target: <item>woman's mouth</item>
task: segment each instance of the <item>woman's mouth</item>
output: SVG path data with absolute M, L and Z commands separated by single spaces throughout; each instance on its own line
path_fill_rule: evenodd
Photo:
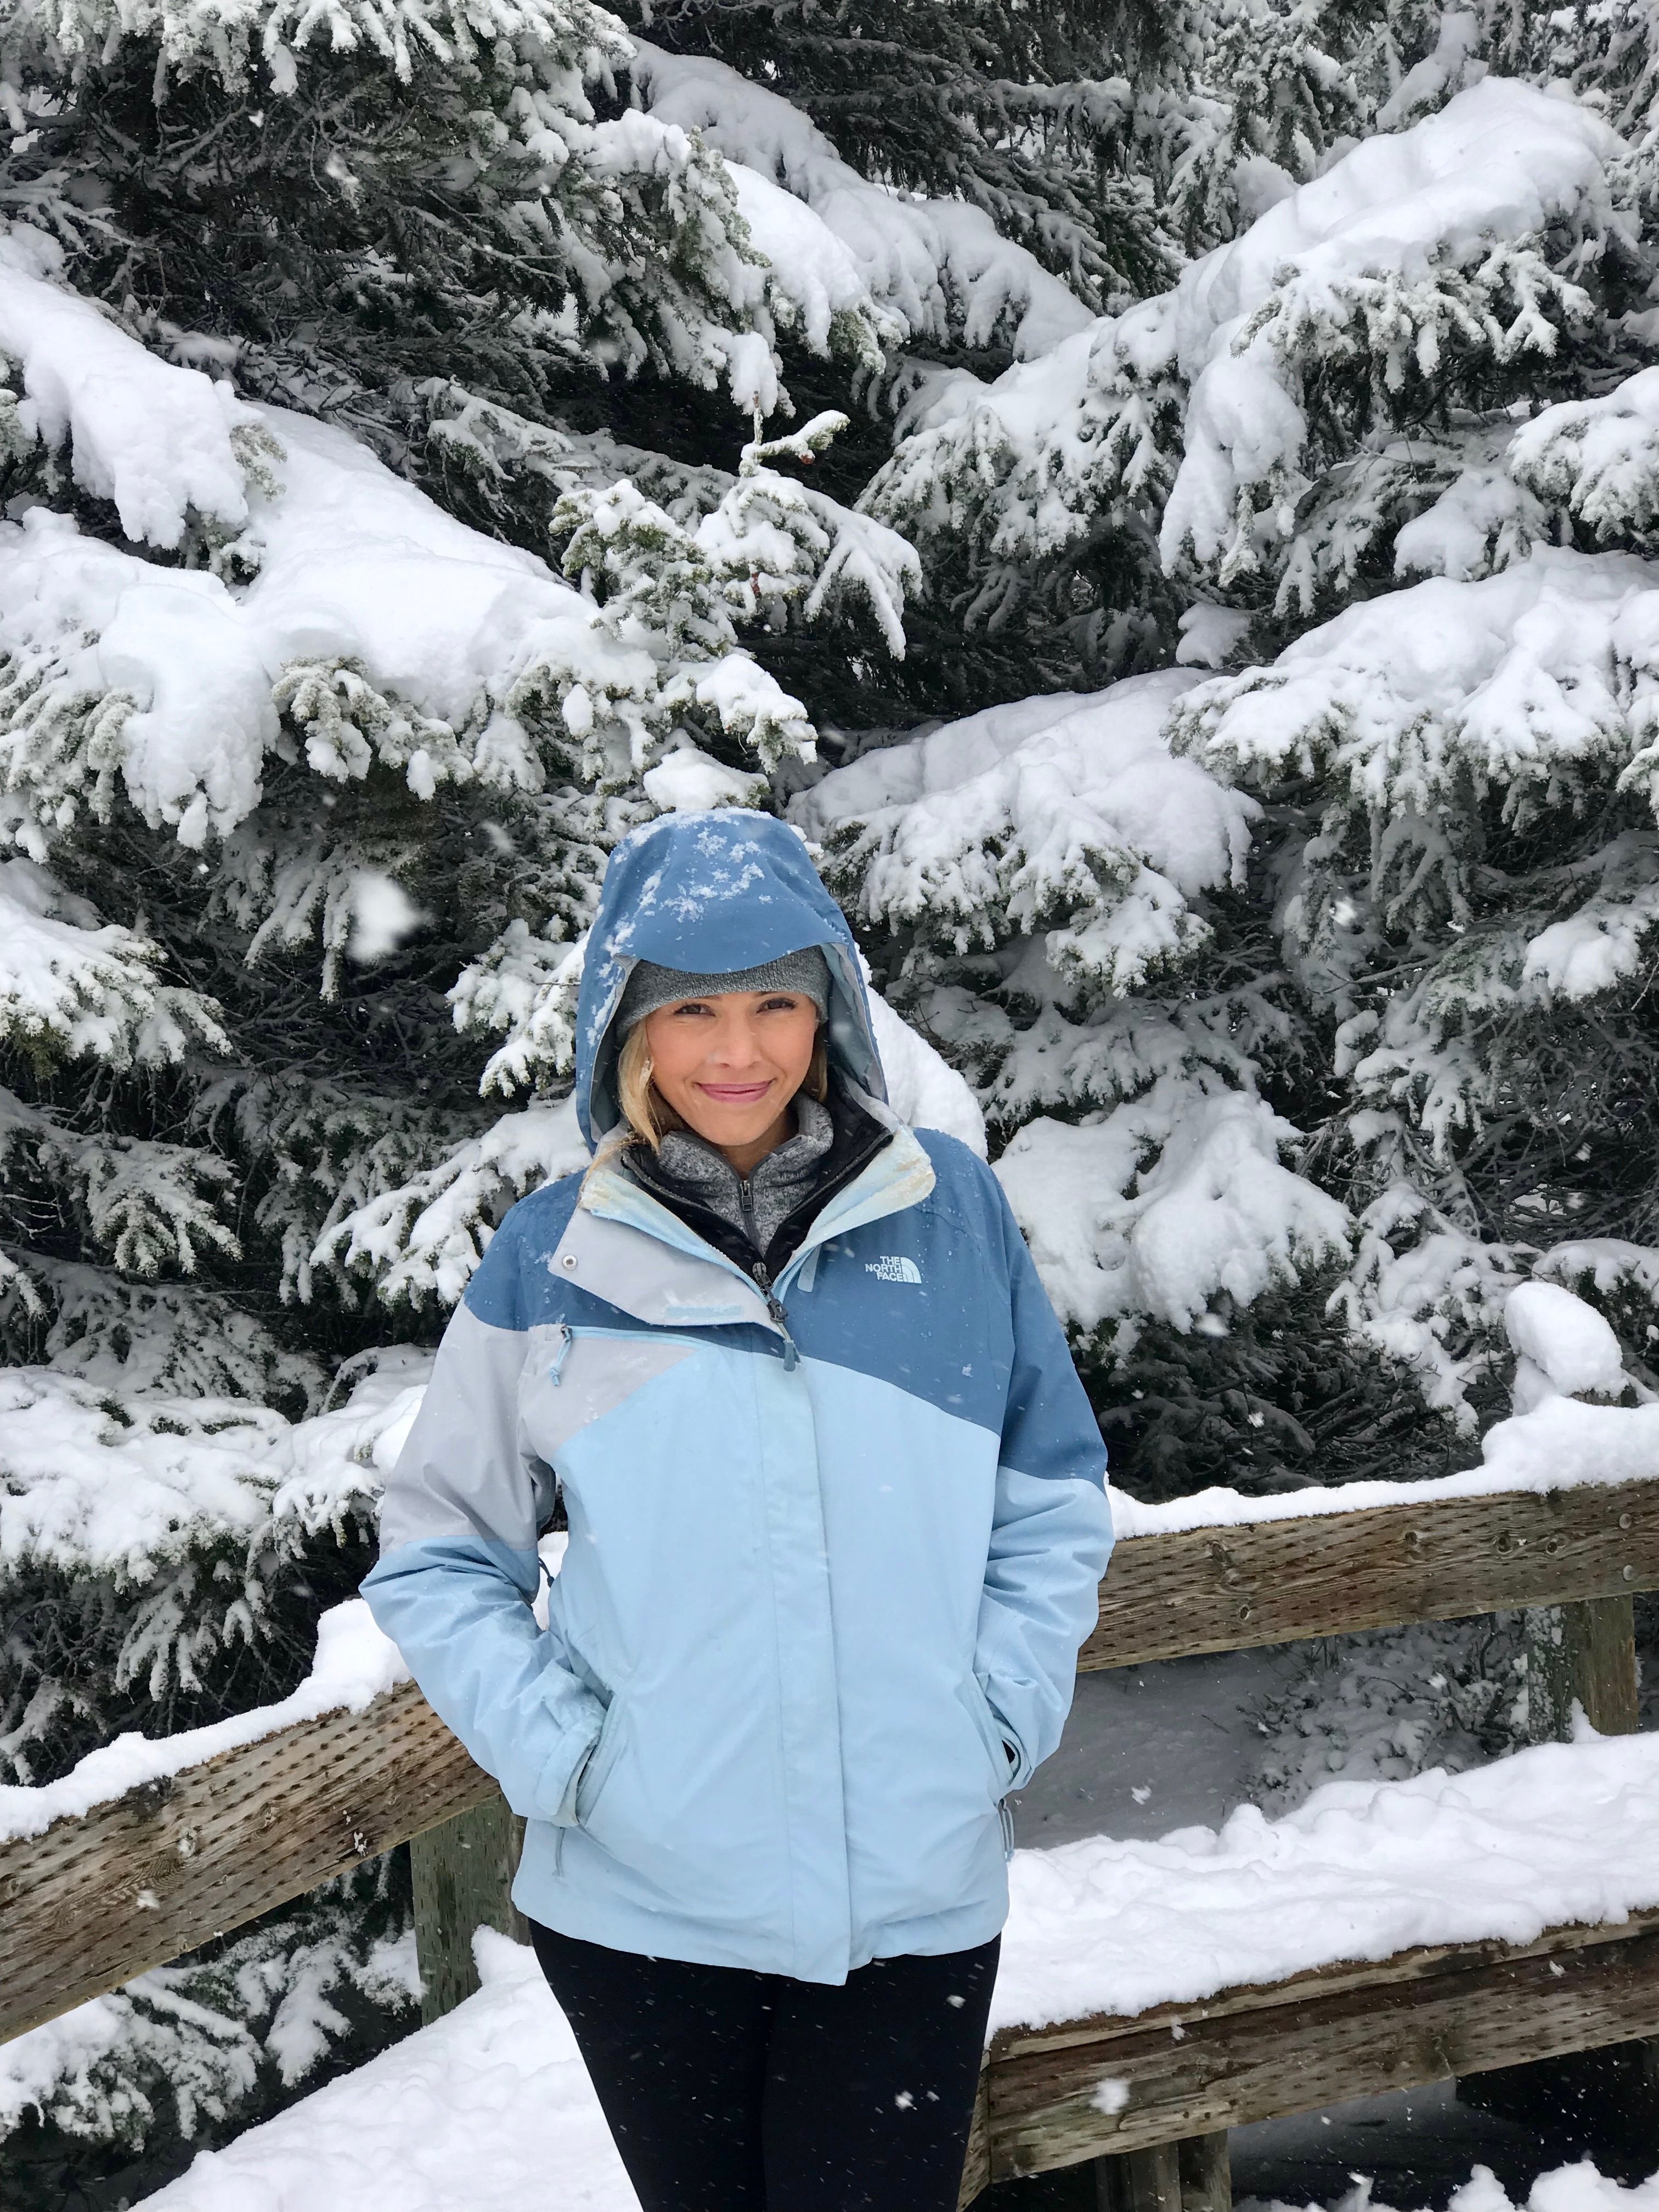
M 743 1085 L 699 1084 L 696 1086 L 710 1103 L 730 1106 L 745 1106 L 760 1103 L 772 1088 L 771 1079 L 764 1081 Z

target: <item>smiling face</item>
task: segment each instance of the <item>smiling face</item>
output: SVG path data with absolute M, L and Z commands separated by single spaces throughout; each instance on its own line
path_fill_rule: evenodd
M 675 1001 L 652 1012 L 642 1023 L 655 1088 L 686 1125 L 723 1153 L 740 1175 L 745 1175 L 791 1133 L 790 1104 L 810 1069 L 819 1024 L 813 1000 L 800 993 L 730 993 Z

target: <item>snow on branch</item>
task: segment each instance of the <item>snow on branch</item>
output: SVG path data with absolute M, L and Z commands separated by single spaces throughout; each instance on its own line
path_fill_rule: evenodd
M 32 1308 L 10 1301 L 0 1251 L 0 1340 L 21 1365 L 36 1357 L 58 1371 L 112 1391 L 155 1393 L 164 1396 L 246 1399 L 257 1404 L 319 1404 L 326 1389 L 325 1372 L 314 1357 L 283 1346 L 259 1318 L 240 1309 L 222 1293 L 179 1280 L 127 1281 L 106 1268 L 32 1254 L 16 1263 L 34 1295 Z
M 603 428 L 583 434 L 529 419 L 495 399 L 485 398 L 452 379 L 428 378 L 416 386 L 415 395 L 427 413 L 428 448 L 491 501 L 501 500 L 515 475 L 538 478 L 556 495 L 585 488 L 599 489 L 626 477 L 678 522 L 689 528 L 720 501 L 735 480 L 731 472 L 706 464 L 684 462 L 619 441 Z
M 0 1534 L 0 1581 L 11 1580 L 29 1566 L 52 1564 L 68 1575 L 106 1577 L 119 1589 L 149 1583 L 193 1553 L 236 1554 L 334 1524 L 343 1515 L 371 1516 L 387 1462 L 375 1457 L 376 1439 L 412 1409 L 425 1373 L 424 1357 L 417 1377 L 397 1371 L 346 1407 L 297 1424 L 244 1399 L 124 1394 L 40 1366 L 0 1370 L 0 1471 L 6 1483 L 7 1511 Z
M 0 1165 L 10 1184 L 26 1180 L 20 1170 L 46 1183 L 66 1213 L 79 1223 L 93 1245 L 109 1252 L 121 1272 L 148 1279 L 165 1269 L 192 1273 L 205 1254 L 240 1255 L 240 1241 L 221 1214 L 234 1176 L 227 1162 L 206 1150 L 106 1132 L 83 1134 L 0 1088 Z
M 1646 1304 L 1659 1309 L 1659 1249 L 1613 1237 L 1568 1240 L 1543 1253 L 1534 1267 L 1535 1277 L 1582 1288 L 1590 1286 L 1603 1296 L 1628 1288 Z
M 1160 732 L 1165 714 L 1194 678 L 1161 673 L 1126 682 L 1085 701 L 1061 696 L 988 709 L 904 746 L 873 751 L 826 778 L 794 803 L 791 818 L 826 847 L 831 878 L 867 923 L 906 930 L 958 954 L 1041 934 L 1053 969 L 1078 985 L 1121 996 L 1205 940 L 1208 928 L 1189 903 L 1206 889 L 1241 877 L 1257 804 L 1170 754 Z
M 1309 431 L 1299 387 L 1306 363 L 1359 352 L 1382 389 L 1399 390 L 1410 373 L 1431 379 L 1443 349 L 1459 343 L 1486 349 L 1498 362 L 1525 349 L 1553 352 L 1561 316 L 1588 311 L 1588 304 L 1530 244 L 1555 225 L 1601 233 L 1614 221 L 1605 171 L 1619 143 L 1590 112 L 1519 82 L 1489 76 L 1406 132 L 1370 139 L 1265 213 L 1242 238 L 1193 265 L 1167 301 L 1124 319 L 1146 319 L 1146 335 L 1121 331 L 1124 354 L 1161 343 L 1190 387 L 1184 452 L 1162 523 L 1165 561 L 1188 554 L 1202 568 L 1249 561 L 1249 532 L 1259 496 L 1286 496 Z
M 1170 742 L 1222 777 L 1259 789 L 1318 793 L 1324 823 L 1303 854 L 1307 874 L 1284 911 L 1287 945 L 1335 1016 L 1334 1073 L 1351 1086 L 1350 1136 L 1382 1182 L 1432 1188 L 1465 1151 L 1509 1124 L 1519 1176 L 1522 1132 L 1536 1125 L 1517 1105 L 1540 1084 L 1551 1099 L 1549 1147 L 1607 1109 L 1595 1102 L 1647 1081 L 1635 1033 L 1599 1078 L 1589 1073 L 1608 1039 L 1591 1030 L 1597 1003 L 1638 985 L 1659 927 L 1659 844 L 1651 814 L 1659 789 L 1659 568 L 1628 557 L 1542 547 L 1496 576 L 1464 583 L 1440 578 L 1358 605 L 1292 644 L 1272 665 L 1205 684 L 1178 702 Z M 1467 1200 L 1449 1189 L 1447 1232 L 1463 1236 Z
M 574 1065 L 575 1013 L 586 937 L 573 944 L 538 937 L 523 920 L 514 920 L 479 959 L 469 964 L 447 994 L 457 1030 L 482 1034 L 505 1032 L 507 1040 L 490 1057 L 480 1079 L 480 1093 L 509 1096 L 547 1079 L 568 1077 Z
M 417 1092 L 382 1091 L 338 1078 L 278 1065 L 226 1073 L 204 1087 L 197 1101 L 193 1126 L 248 1162 L 260 1164 L 264 1188 L 253 1209 L 253 1226 L 280 1249 L 279 1297 L 283 1304 L 308 1304 L 324 1289 L 349 1309 L 361 1302 L 349 1276 L 318 1254 L 319 1240 L 356 1210 L 434 1167 L 476 1133 L 478 1117 L 427 1103 Z
M 586 0 L 193 0 L 183 7 L 153 0 L 24 0 L 15 12 L 46 52 L 71 63 L 82 55 L 110 52 L 122 39 L 154 40 L 166 64 L 180 70 L 209 64 L 228 82 L 243 74 L 256 54 L 264 61 L 277 94 L 292 94 L 299 79 L 296 57 L 313 48 L 343 55 L 364 52 L 392 64 L 398 78 L 408 81 L 420 60 L 467 61 L 500 39 L 538 41 L 580 82 L 626 63 L 629 41 L 615 17 Z
M 1659 369 L 1648 368 L 1598 398 L 1565 403 L 1547 409 L 1516 431 L 1506 458 L 1510 476 L 1542 501 L 1564 508 L 1601 539 L 1649 530 L 1659 517 Z
M 246 525 L 234 544 L 249 582 L 156 564 L 88 536 L 43 507 L 0 527 L 0 824 L 40 860 L 84 807 L 106 820 L 121 793 L 152 826 L 169 823 L 188 847 L 231 833 L 258 805 L 265 757 L 301 739 L 309 769 L 331 781 L 362 780 L 375 764 L 400 774 L 417 799 L 471 779 L 533 790 L 545 775 L 523 723 L 540 718 L 580 741 L 619 732 L 640 770 L 684 721 L 722 732 L 769 763 L 811 743 L 803 708 L 737 645 L 735 617 L 751 618 L 769 604 L 756 563 L 770 555 L 776 592 L 801 597 L 816 617 L 861 593 L 892 637 L 915 562 L 902 540 L 771 471 L 737 481 L 710 530 L 725 567 L 716 580 L 696 541 L 623 481 L 606 493 L 571 493 L 571 515 L 605 537 L 624 602 L 614 610 L 557 579 L 540 559 L 460 524 L 341 430 L 274 409 L 257 415 L 281 477 L 250 486 Z M 187 377 L 120 337 L 129 355 L 164 378 Z M 684 586 L 708 587 L 681 612 L 673 561 L 685 558 Z
M 1502 1339 L 1504 1304 L 1522 1276 L 1522 1255 L 1471 1234 L 1421 1189 L 1403 1179 L 1389 1183 L 1359 1216 L 1352 1264 L 1331 1299 L 1356 1339 L 1413 1376 L 1425 1403 L 1449 1420 L 1460 1435 L 1473 1436 L 1478 1425 L 1468 1393 L 1493 1366 Z
M 1301 1272 L 1347 1257 L 1351 1227 L 1345 1207 L 1279 1162 L 1298 1133 L 1257 1098 L 1221 1089 L 1202 1096 L 1188 1085 L 1164 1081 L 1134 1101 L 1081 1127 L 1040 1118 L 1015 1135 L 996 1168 L 1058 1311 L 1073 1328 L 1088 1334 L 1108 1324 L 1146 1317 L 1165 1321 L 1183 1333 L 1194 1328 L 1223 1293 L 1244 1308 L 1273 1285 L 1294 1285 Z
M 452 1151 L 440 1164 L 361 1206 L 327 1231 L 317 1245 L 314 1263 L 373 1278 L 384 1304 L 457 1303 L 506 1210 L 520 1196 L 550 1178 L 586 1168 L 589 1157 L 569 1101 L 503 1115 L 489 1131 Z
M 15 416 L 18 430 L 52 448 L 70 446 L 75 481 L 89 495 L 113 502 L 127 538 L 177 549 L 191 514 L 210 518 L 232 537 L 247 522 L 249 466 L 265 467 L 273 447 L 254 410 L 199 370 L 170 366 L 145 350 L 95 306 L 59 283 L 63 250 L 42 234 L 19 226 L 0 235 L 0 356 L 17 364 L 23 392 Z
M 698 131 L 732 161 L 783 186 L 819 217 L 878 307 L 909 337 L 958 338 L 975 349 L 1010 340 L 1020 358 L 1034 358 L 1088 323 L 1088 313 L 1069 289 L 1025 249 L 1001 237 L 988 213 L 964 202 L 903 198 L 871 184 L 842 159 L 832 143 L 797 107 L 710 57 L 672 54 L 641 40 L 629 68 L 633 83 L 656 118 Z M 812 283 L 828 296 L 839 267 L 814 240 Z
M 1463 777 L 1501 797 L 1506 818 L 1524 826 L 1539 808 L 1622 774 L 1633 782 L 1652 772 L 1654 736 L 1659 733 L 1659 674 L 1648 639 L 1659 630 L 1659 568 L 1626 557 L 1537 547 L 1527 560 L 1491 578 L 1465 583 L 1437 578 L 1355 606 L 1291 644 L 1273 665 L 1206 684 L 1181 701 L 1174 719 L 1174 746 L 1226 778 L 1327 777 L 1355 811 L 1404 823 L 1444 811 Z
M 1421 511 L 1475 456 L 1457 450 L 1468 432 L 1423 432 L 1424 396 L 1442 394 L 1474 364 L 1491 371 L 1553 360 L 1592 313 L 1586 281 L 1606 246 L 1631 244 L 1609 175 L 1620 143 L 1589 109 L 1516 81 L 1487 76 L 1407 131 L 1364 141 L 1311 181 L 1285 191 L 1237 238 L 1189 264 L 1173 290 L 1098 321 L 987 385 L 960 371 L 918 378 L 893 458 L 865 493 L 865 505 L 942 560 L 966 548 L 979 589 L 969 620 L 994 624 L 1028 587 L 1021 571 L 1078 550 L 1109 522 L 1132 551 L 1137 531 L 1155 540 L 1164 573 L 1307 615 L 1322 591 L 1348 586 L 1370 546 Z M 1538 501 L 1501 474 L 1501 436 L 1485 459 L 1486 513 L 1455 516 L 1459 540 L 1504 535 L 1523 554 L 1544 515 Z M 1416 546 L 1401 568 L 1439 565 Z
M 163 957 L 160 948 L 120 924 L 100 924 L 90 903 L 68 893 L 47 872 L 24 858 L 0 862 L 0 1036 L 38 1061 L 88 1054 L 118 1066 L 177 1063 L 193 1043 L 221 1051 L 228 1048 L 214 1003 L 197 993 L 162 983 L 155 974 Z
M 688 638 L 711 659 L 735 645 L 739 626 L 761 621 L 777 629 L 797 604 L 809 623 L 863 602 L 875 618 L 891 653 L 902 657 L 905 592 L 921 586 L 920 563 L 913 548 L 895 532 L 763 464 L 774 457 L 810 465 L 848 419 L 827 411 L 793 434 L 745 447 L 738 476 L 706 512 L 684 524 L 643 495 L 630 479 L 566 492 L 552 516 L 551 534 L 563 548 L 563 570 L 605 606 L 607 624 L 621 641 L 632 642 L 644 623 L 678 644 Z
M 747 227 L 750 243 L 769 264 L 765 290 L 775 328 L 799 338 L 820 358 L 839 354 L 867 368 L 879 366 L 884 344 L 904 334 L 894 315 L 872 298 L 869 283 L 853 252 L 818 212 L 769 178 L 739 161 L 725 164 L 739 212 Z
M 36 1366 L 0 1370 L 0 1474 L 8 1506 L 0 1530 L 0 1587 L 15 1603 L 7 1675 L 0 1688 L 0 1759 L 27 1783 L 68 1740 L 85 1746 L 127 1716 L 162 1725 L 179 1698 L 198 1700 L 240 1645 L 249 1650 L 240 1673 L 255 1684 L 283 1674 L 295 1589 L 315 1599 L 307 1577 L 331 1579 L 330 1556 L 372 1533 L 380 1485 L 414 1417 L 432 1355 L 395 1346 L 347 1364 L 341 1376 L 353 1384 L 346 1404 L 295 1424 L 240 1396 L 205 1397 L 119 1389 Z M 13 1810 L 18 1799 L 0 1789 L 0 1803 Z

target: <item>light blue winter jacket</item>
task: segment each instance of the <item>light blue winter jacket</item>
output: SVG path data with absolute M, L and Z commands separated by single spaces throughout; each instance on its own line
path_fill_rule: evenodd
M 1006 1917 L 1000 1801 L 1056 1747 L 1111 1543 L 1100 1435 L 1051 1310 L 995 1177 L 958 1141 L 895 1126 L 892 1140 L 825 1206 L 775 1285 L 787 1328 L 744 1273 L 613 1164 L 542 1188 L 507 1214 L 447 1331 L 425 1401 L 389 1484 L 368 1599 L 435 1709 L 530 1823 L 514 1896 L 526 1914 L 556 1929 L 618 1949 L 837 1982 L 872 1957 L 956 1950 L 989 1940 Z M 854 943 L 793 831 L 768 817 L 735 811 L 663 818 L 628 838 L 611 858 L 587 958 L 578 1021 L 578 1106 L 591 1143 L 617 1121 L 611 1021 L 634 961 L 723 972 L 818 944 L 831 964 L 831 1050 L 845 1080 L 890 1121 Z M 532 1610 L 556 1484 L 566 1498 L 570 1539 L 541 1631 Z

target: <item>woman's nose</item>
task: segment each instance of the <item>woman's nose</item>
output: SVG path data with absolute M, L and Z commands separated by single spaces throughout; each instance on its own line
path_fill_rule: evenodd
M 755 1064 L 760 1057 L 754 1036 L 746 1024 L 733 1022 L 722 1024 L 714 1042 L 710 1057 L 723 1066 L 743 1067 Z

